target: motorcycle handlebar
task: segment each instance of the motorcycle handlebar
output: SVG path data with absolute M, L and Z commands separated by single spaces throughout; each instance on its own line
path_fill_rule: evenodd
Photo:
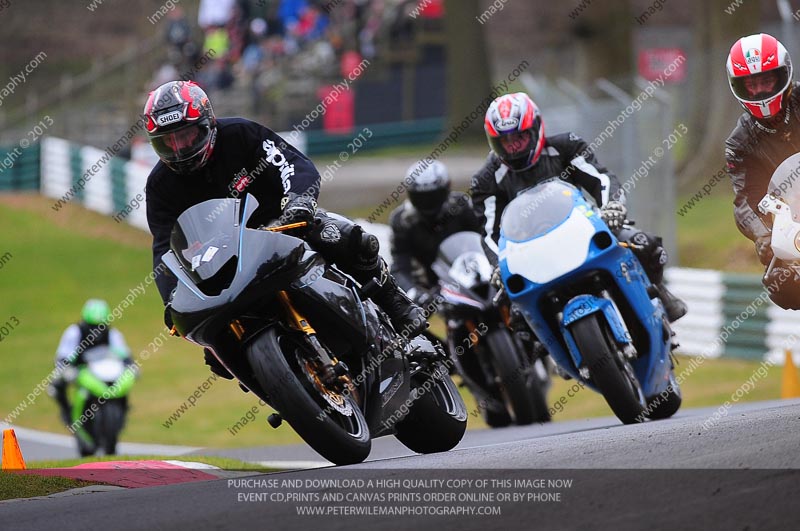
M 309 225 L 309 223 L 305 221 L 301 222 L 297 222 L 273 227 L 265 226 L 260 228 L 261 230 L 265 230 L 273 232 L 279 232 L 299 228 L 305 227 Z

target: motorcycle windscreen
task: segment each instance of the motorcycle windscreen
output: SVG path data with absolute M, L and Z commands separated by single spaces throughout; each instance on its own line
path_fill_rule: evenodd
M 507 240 L 519 242 L 530 240 L 544 235 L 567 220 L 572 212 L 575 194 L 580 194 L 576 189 L 560 181 L 556 180 L 542 183 L 519 195 L 511 201 L 504 211 L 501 221 L 501 231 Z
M 453 234 L 444 239 L 439 246 L 438 253 L 440 258 L 449 265 L 452 265 L 460 255 L 469 252 L 476 252 L 483 253 L 480 234 L 473 232 L 462 231 Z
M 213 199 L 193 206 L 180 215 L 171 234 L 170 247 L 189 277 L 198 285 L 218 274 L 237 254 L 240 228 L 239 221 L 239 201 L 235 199 Z
M 530 281 L 539 284 L 544 284 L 578 269 L 587 259 L 591 240 L 597 231 L 588 217 L 594 212 L 583 204 L 574 202 L 577 197 L 582 197 L 578 189 L 557 180 L 543 183 L 520 195 L 509 204 L 504 213 L 501 223 L 501 235 L 507 240 L 499 255 L 500 260 L 505 262 L 509 274 L 518 274 Z
M 800 223 L 800 153 L 797 153 L 784 160 L 775 170 L 768 185 L 768 193 L 788 204 L 793 214 L 793 220 Z
M 449 278 L 467 289 L 476 289 L 479 285 L 488 283 L 491 277 L 492 269 L 481 244 L 481 236 L 476 232 L 462 231 L 453 234 L 444 239 L 439 245 L 437 261 L 431 266 L 439 278 Z

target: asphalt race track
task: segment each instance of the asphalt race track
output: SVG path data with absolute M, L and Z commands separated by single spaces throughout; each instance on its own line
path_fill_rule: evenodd
M 712 425 L 703 426 L 716 408 L 683 410 L 672 419 L 625 427 L 612 418 L 555 423 L 549 425 L 469 432 L 457 449 L 440 455 L 410 455 L 392 440 L 377 440 L 370 460 L 360 465 L 255 475 L 246 478 L 0 503 L 0 529 L 82 530 L 100 525 L 114 529 L 358 529 L 377 526 L 387 529 L 735 529 L 746 530 L 800 528 L 800 400 L 735 405 Z M 315 453 L 299 447 L 201 452 L 264 461 L 322 462 Z M 321 501 L 324 496 L 350 497 L 341 501 Z M 298 514 L 314 506 L 321 515 Z M 355 492 L 373 498 L 351 499 Z M 405 495 L 404 501 L 387 497 Z

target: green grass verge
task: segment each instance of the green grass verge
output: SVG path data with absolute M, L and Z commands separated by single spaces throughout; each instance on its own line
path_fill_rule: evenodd
M 59 477 L 40 476 L 27 474 L 18 474 L 11 472 L 0 472 L 0 500 L 6 500 L 44 496 L 76 488 L 84 487 L 97 484 L 98 483 Z
M 51 200 L 35 196 L 4 196 L 0 198 L 0 223 L 6 230 L 0 252 L 13 254 L 0 268 L 0 324 L 14 316 L 20 323 L 2 342 L 3 369 L 0 373 L 0 420 L 24 403 L 25 407 L 12 422 L 26 427 L 68 434 L 58 420 L 56 405 L 42 392 L 29 405 L 26 398 L 51 370 L 54 350 L 65 327 L 76 320 L 82 303 L 89 297 L 105 297 L 113 307 L 120 303 L 133 287 L 143 282 L 151 269 L 150 240 L 148 234 L 71 205 L 59 212 L 50 210 Z M 131 409 L 123 439 L 130 441 L 217 447 L 234 447 L 296 443 L 301 441 L 287 425 L 273 431 L 264 421 L 271 409 L 259 406 L 256 398 L 241 391 L 235 383 L 218 378 L 170 427 L 164 424 L 211 375 L 203 363 L 201 350 L 183 340 L 170 338 L 142 364 L 142 375 L 131 393 Z M 683 265 L 732 269 L 723 251 L 731 246 L 752 261 L 752 245 L 732 227 L 730 199 L 720 190 L 678 221 Z M 748 378 L 758 363 L 726 360 L 707 361 L 684 385 L 686 407 L 721 404 Z M 153 339 L 163 333 L 162 307 L 154 284 L 128 308 L 114 324 L 125 334 L 135 358 L 148 349 Z M 590 391 L 581 391 L 556 418 L 563 419 L 612 414 L 600 396 Z M 751 400 L 778 397 L 776 378 L 773 373 L 745 398 Z M 548 401 L 552 403 L 573 385 L 556 379 Z M 469 428 L 484 427 L 479 414 L 469 416 Z M 740 270 L 757 270 L 755 264 L 739 259 Z M 475 410 L 475 400 L 462 389 L 469 411 Z M 238 422 L 245 425 L 233 436 L 228 429 Z
M 91 463 L 114 461 L 167 461 L 172 460 L 204 463 L 224 470 L 243 471 L 270 472 L 276 471 L 279 469 L 268 468 L 252 463 L 229 458 L 197 455 L 173 456 L 149 455 L 113 455 L 111 456 L 100 456 L 81 458 L 54 460 L 35 461 L 27 463 L 28 469 L 55 468 L 66 468 Z
M 685 267 L 705 268 L 728 271 L 762 273 L 764 268 L 757 259 L 752 242 L 740 233 L 735 225 L 733 215 L 733 194 L 728 185 L 723 182 L 685 214 L 676 216 L 678 243 L 680 266 Z M 679 211 L 692 196 L 679 197 L 677 206 Z
M 68 490 L 103 483 L 59 477 L 3 472 L 0 476 L 0 500 L 3 500 L 44 496 Z M 191 462 L 198 462 L 212 465 L 224 470 L 234 471 L 273 472 L 278 469 L 266 468 L 255 464 L 233 459 L 209 456 L 177 456 L 136 455 L 138 456 L 104 456 L 79 459 L 50 460 L 46 461 L 34 461 L 27 464 L 27 469 L 68 468 L 83 464 L 107 461 L 177 460 Z
M 3 369 L 0 373 L 0 420 L 22 405 L 26 407 L 12 423 L 26 427 L 68 434 L 60 424 L 54 402 L 43 393 L 34 396 L 34 390 L 52 369 L 55 349 L 66 326 L 78 319 L 81 305 L 89 297 L 104 297 L 113 308 L 123 301 L 131 289 L 143 282 L 151 270 L 150 236 L 141 231 L 115 222 L 109 218 L 72 206 L 55 213 L 50 207 L 52 200 L 35 196 L 6 196 L 0 198 L 0 225 L 6 228 L 0 251 L 13 254 L 1 270 L 0 324 L 14 316 L 20 323 L 2 342 Z M 145 351 L 152 355 L 142 363 L 142 375 L 131 392 L 131 410 L 123 436 L 125 440 L 203 446 L 231 447 L 299 442 L 299 438 L 289 430 L 268 431 L 264 420 L 268 408 L 261 408 L 259 422 L 251 422 L 234 437 L 227 430 L 258 403 L 253 395 L 243 393 L 235 383 L 219 379 L 168 429 L 163 424 L 211 375 L 203 363 L 202 350 L 184 340 L 170 337 L 153 353 L 148 344 L 165 331 L 162 321 L 163 307 L 154 284 L 112 323 L 122 331 L 136 359 Z M 32 404 L 25 400 L 31 392 Z

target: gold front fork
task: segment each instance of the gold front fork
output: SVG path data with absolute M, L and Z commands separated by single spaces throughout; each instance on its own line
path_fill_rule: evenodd
M 335 396 L 337 403 L 342 399 L 337 395 L 347 388 L 353 393 L 354 389 L 351 381 L 345 369 L 341 371 L 337 370 L 345 366 L 337 367 L 339 360 L 330 356 L 328 352 L 321 344 L 316 336 L 316 332 L 305 317 L 294 307 L 286 291 L 278 291 L 278 297 L 285 309 L 292 325 L 298 330 L 305 334 L 310 345 L 314 350 L 318 357 L 317 363 L 322 363 L 320 366 L 306 362 L 306 368 L 316 382 L 320 391 L 330 396 Z M 337 393 L 331 393 L 327 386 L 333 387 Z
M 289 298 L 288 294 L 284 291 L 278 291 L 278 298 L 284 307 L 295 328 L 308 335 L 316 334 L 316 332 L 307 321 L 296 309 Z
M 297 310 L 293 305 L 288 295 L 285 291 L 278 291 L 278 297 L 289 317 L 290 323 L 295 328 L 308 336 L 312 336 L 316 334 L 315 330 L 301 314 Z M 231 322 L 229 326 L 231 330 L 238 340 L 241 340 L 244 335 L 244 328 L 238 319 Z

